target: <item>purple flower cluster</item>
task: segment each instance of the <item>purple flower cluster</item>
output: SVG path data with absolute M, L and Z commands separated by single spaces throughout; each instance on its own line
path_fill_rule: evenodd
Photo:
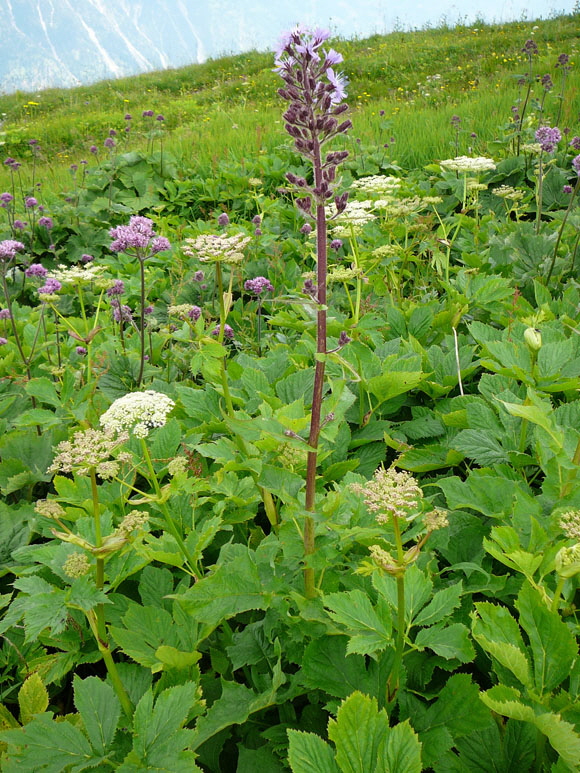
M 580 155 L 579 153 L 572 161 L 572 166 L 575 171 L 580 178 Z
M 112 228 L 109 232 L 114 241 L 109 245 L 112 252 L 124 252 L 131 251 L 141 260 L 163 251 L 170 250 L 170 242 L 164 237 L 157 236 L 153 228 L 153 222 L 148 218 L 141 216 L 132 216 L 128 225 L 123 225 Z
M 2 206 L 4 206 L 13 201 L 14 198 L 13 195 L 8 192 L 3 192 L 0 196 L 0 201 Z
M 247 292 L 259 297 L 264 292 L 273 292 L 274 288 L 271 282 L 266 278 L 262 276 L 259 276 L 253 279 L 245 280 L 244 287 Z
M 223 226 L 224 227 L 228 225 L 229 225 L 230 221 L 228 214 L 224 212 L 220 214 L 217 220 L 219 226 Z
M 38 294 L 52 294 L 57 292 L 61 290 L 62 286 L 60 282 L 53 278 L 48 277 L 46 280 L 44 285 L 37 290 Z
M 555 150 L 562 137 L 560 131 L 557 127 L 541 126 L 535 133 L 535 140 L 540 144 L 542 151 L 550 153 Z
M 344 76 L 335 74 L 334 67 L 342 61 L 342 56 L 332 49 L 325 51 L 320 48 L 330 35 L 328 31 L 298 27 L 284 35 L 277 51 L 276 70 L 285 82 L 285 87 L 278 90 L 279 95 L 290 103 L 284 115 L 286 131 L 294 138 L 295 148 L 301 155 L 314 162 L 321 146 L 338 135 L 347 131 L 352 125 L 350 119 L 340 122 L 339 118 L 349 107 L 341 101 L 346 97 L 346 80 Z M 288 181 L 310 194 L 298 199 L 296 203 L 303 212 L 309 214 L 311 210 L 311 194 L 319 205 L 332 198 L 337 168 L 348 156 L 347 151 L 335 151 L 327 154 L 316 177 L 314 187 L 310 186 L 306 179 L 292 174 L 287 175 Z
M 38 219 L 38 225 L 47 229 L 47 230 L 51 230 L 52 229 L 54 225 L 52 217 L 44 216 Z
M 23 251 L 25 248 L 24 244 L 18 241 L 8 239 L 0 242 L 0 260 L 5 261 L 9 261 L 13 259 L 18 251 Z
M 30 265 L 25 271 L 25 275 L 28 277 L 38 277 L 45 278 L 48 272 L 46 268 L 40 264 L 35 263 Z
M 3 320 L 9 319 L 11 318 L 11 314 L 9 309 L 7 308 L 3 308 L 5 309 L 0 309 L 0 319 Z
M 89 254 L 82 254 L 81 257 L 81 262 L 86 264 L 91 262 L 94 260 L 94 256 L 93 256 Z
M 234 339 L 234 332 L 230 325 L 226 323 L 224 326 L 224 337 L 230 339 Z M 211 335 L 218 337 L 220 330 L 220 326 L 218 325 L 211 331 Z
M 154 111 L 152 110 L 144 110 L 142 113 L 142 117 L 153 117 L 154 115 Z
M 187 313 L 187 314 L 193 321 L 197 321 L 200 318 L 201 314 L 201 308 L 196 305 L 194 305 Z
M 580 150 L 580 136 L 574 136 L 570 142 L 569 145 L 571 147 L 575 150 Z
M 121 305 L 119 301 L 115 297 L 111 301 L 111 306 L 113 309 L 113 317 L 116 322 L 120 322 L 122 321 L 130 323 L 133 319 L 133 314 L 131 308 L 127 305 Z
M 106 293 L 108 297 L 112 297 L 117 296 L 123 294 L 125 287 L 123 280 L 115 280 L 112 286 L 107 289 Z
M 38 202 L 36 198 L 32 196 L 30 196 L 25 198 L 25 207 L 31 209 L 37 206 Z
M 4 337 L 0 337 L 0 346 L 6 345 L 8 343 L 8 339 L 7 339 Z

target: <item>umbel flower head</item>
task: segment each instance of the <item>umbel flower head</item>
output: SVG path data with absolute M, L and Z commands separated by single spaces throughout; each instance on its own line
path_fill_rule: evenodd
M 386 523 L 392 515 L 407 521 L 412 518 L 412 511 L 417 509 L 419 501 L 423 495 L 422 491 L 414 477 L 406 471 L 398 471 L 391 467 L 387 469 L 380 468 L 375 471 L 373 478 L 364 485 L 352 483 L 351 488 L 354 492 L 364 494 L 364 501 L 368 509 L 376 514 L 377 523 Z
M 81 475 L 89 473 L 93 467 L 101 477 L 106 478 L 114 477 L 118 471 L 118 463 L 109 461 L 113 452 L 121 443 L 128 439 L 128 432 L 123 432 L 115 435 L 111 430 L 86 429 L 75 432 L 72 440 L 62 441 L 57 447 L 57 454 L 47 471 L 56 473 L 63 472 L 67 473 L 74 472 Z
M 446 170 L 466 173 L 470 172 L 477 173 L 490 170 L 495 170 L 496 166 L 494 160 L 486 157 L 475 157 L 459 156 L 453 159 L 449 159 L 439 162 L 441 167 Z
M 138 439 L 147 437 L 151 429 L 165 425 L 168 415 L 175 405 L 174 401 L 164 394 L 151 390 L 129 393 L 116 400 L 100 418 L 101 425 L 105 431 L 115 434 L 123 433 L 124 430 L 130 430 Z
M 250 242 L 252 238 L 241 233 L 238 233 L 231 236 L 203 234 L 195 238 L 189 238 L 185 239 L 185 245 L 183 249 L 184 254 L 189 257 L 196 257 L 202 262 L 221 262 L 229 264 L 240 263 L 243 259 L 243 251 Z

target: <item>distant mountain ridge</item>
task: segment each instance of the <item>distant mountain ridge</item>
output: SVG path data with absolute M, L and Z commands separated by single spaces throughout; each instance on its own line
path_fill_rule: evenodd
M 355 4 L 341 0 L 295 0 L 282 10 L 269 0 L 0 0 L 0 93 L 11 93 L 17 90 L 32 91 L 56 86 L 66 87 L 153 70 L 205 61 L 206 57 L 252 49 L 271 47 L 283 27 L 284 16 L 288 17 L 287 27 L 302 20 L 320 19 L 320 23 L 336 21 L 354 30 L 359 14 L 379 12 L 384 0 L 362 0 Z
M 280 33 L 300 22 L 328 27 L 337 34 L 347 37 L 354 35 L 366 36 L 402 26 L 401 13 L 406 24 L 418 25 L 444 18 L 448 23 L 479 14 L 477 8 L 480 1 L 488 9 L 486 18 L 492 18 L 498 7 L 501 17 L 508 5 L 510 17 L 516 16 L 520 3 L 530 13 L 549 11 L 545 6 L 574 0 L 507 0 L 473 0 L 463 0 L 459 6 L 452 0 L 436 0 L 405 7 L 388 0 L 294 0 L 282 4 L 268 0 L 0 0 L 0 93 L 6 94 L 21 90 L 30 92 L 52 87 L 67 87 L 154 70 L 200 62 L 211 56 L 272 48 Z

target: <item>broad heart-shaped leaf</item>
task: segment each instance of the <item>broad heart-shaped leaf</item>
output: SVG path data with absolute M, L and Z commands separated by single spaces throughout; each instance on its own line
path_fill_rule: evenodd
M 344 701 L 339 708 L 336 721 L 331 719 L 328 728 L 329 738 L 336 744 L 336 761 L 342 773 L 420 773 L 421 769 L 420 743 L 412 728 L 406 723 L 391 730 L 386 709 L 378 710 L 376 700 L 356 691 Z
M 273 594 L 264 590 L 262 579 L 259 574 L 255 552 L 241 545 L 231 545 L 228 550 L 226 562 L 218 566 L 214 573 L 202 579 L 182 594 L 175 597 L 188 613 L 194 616 L 197 621 L 204 623 L 213 628 L 222 621 L 242 612 L 257 609 L 268 609 Z
M 487 602 L 475 603 L 477 614 L 473 619 L 472 634 L 481 647 L 514 675 L 523 686 L 531 687 L 530 665 L 519 627 L 507 608 Z
M 288 759 L 293 773 L 341 773 L 335 761 L 332 747 L 316 734 L 288 729 L 289 747 Z
M 391 624 L 390 609 L 388 615 L 379 616 L 373 607 L 367 595 L 358 589 L 347 592 L 330 594 L 324 597 L 324 605 L 330 610 L 329 615 L 336 622 L 345 626 L 351 639 L 347 648 L 348 653 L 370 654 L 384 649 L 391 641 Z
M 92 766 L 90 761 L 96 761 L 87 739 L 81 730 L 66 721 L 55 723 L 49 714 L 44 714 L 35 718 L 23 728 L 16 730 L 10 730 L 0 733 L 0 740 L 8 743 L 8 756 L 12 764 L 12 771 L 37 771 L 44 773 L 62 773 L 62 771 L 74 769 L 80 771 Z
M 74 682 L 74 702 L 82 720 L 93 749 L 100 755 L 105 755 L 114 737 L 116 731 L 121 709 L 120 703 L 111 686 L 102 681 L 97 677 L 89 677 L 83 680 L 75 675 Z
M 482 701 L 493 711 L 504 716 L 531 723 L 547 737 L 551 745 L 555 749 L 572 771 L 578 771 L 580 767 L 580 736 L 571 724 L 563 720 L 560 715 L 553 712 L 537 713 L 538 709 L 533 708 L 523 703 L 517 690 L 498 685 L 481 694 Z
M 455 623 L 447 626 L 441 623 L 419 631 L 415 640 L 415 645 L 421 648 L 429 648 L 442 657 L 449 659 L 455 658 L 464 663 L 470 662 L 475 657 L 475 651 L 469 639 L 469 633 L 467 627 L 461 623 Z
M 461 581 L 436 592 L 429 603 L 423 607 L 412 621 L 413 625 L 422 626 L 432 625 L 451 615 L 452 611 L 460 605 L 463 586 Z
M 578 647 L 571 631 L 561 619 L 557 612 L 553 612 L 547 608 L 541 596 L 529 583 L 525 582 L 518 596 L 516 603 L 520 616 L 520 624 L 529 637 L 534 664 L 534 679 L 536 688 L 541 695 L 554 689 L 569 675 L 572 665 L 578 654 Z
M 47 691 L 39 674 L 35 672 L 28 677 L 24 682 L 18 693 L 18 700 L 20 711 L 20 720 L 23 725 L 27 724 L 32 718 L 34 714 L 39 714 L 44 712 L 48 706 L 49 699 Z

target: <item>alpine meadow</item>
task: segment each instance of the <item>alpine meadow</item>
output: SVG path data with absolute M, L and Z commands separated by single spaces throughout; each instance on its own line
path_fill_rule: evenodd
M 353 40 L 338 40 L 322 29 L 299 26 L 284 33 L 275 53 L 254 52 L 74 89 L 0 95 L 0 769 L 6 773 L 142 773 L 575 773 L 580 764 L 580 10 L 543 20 L 426 29 Z

